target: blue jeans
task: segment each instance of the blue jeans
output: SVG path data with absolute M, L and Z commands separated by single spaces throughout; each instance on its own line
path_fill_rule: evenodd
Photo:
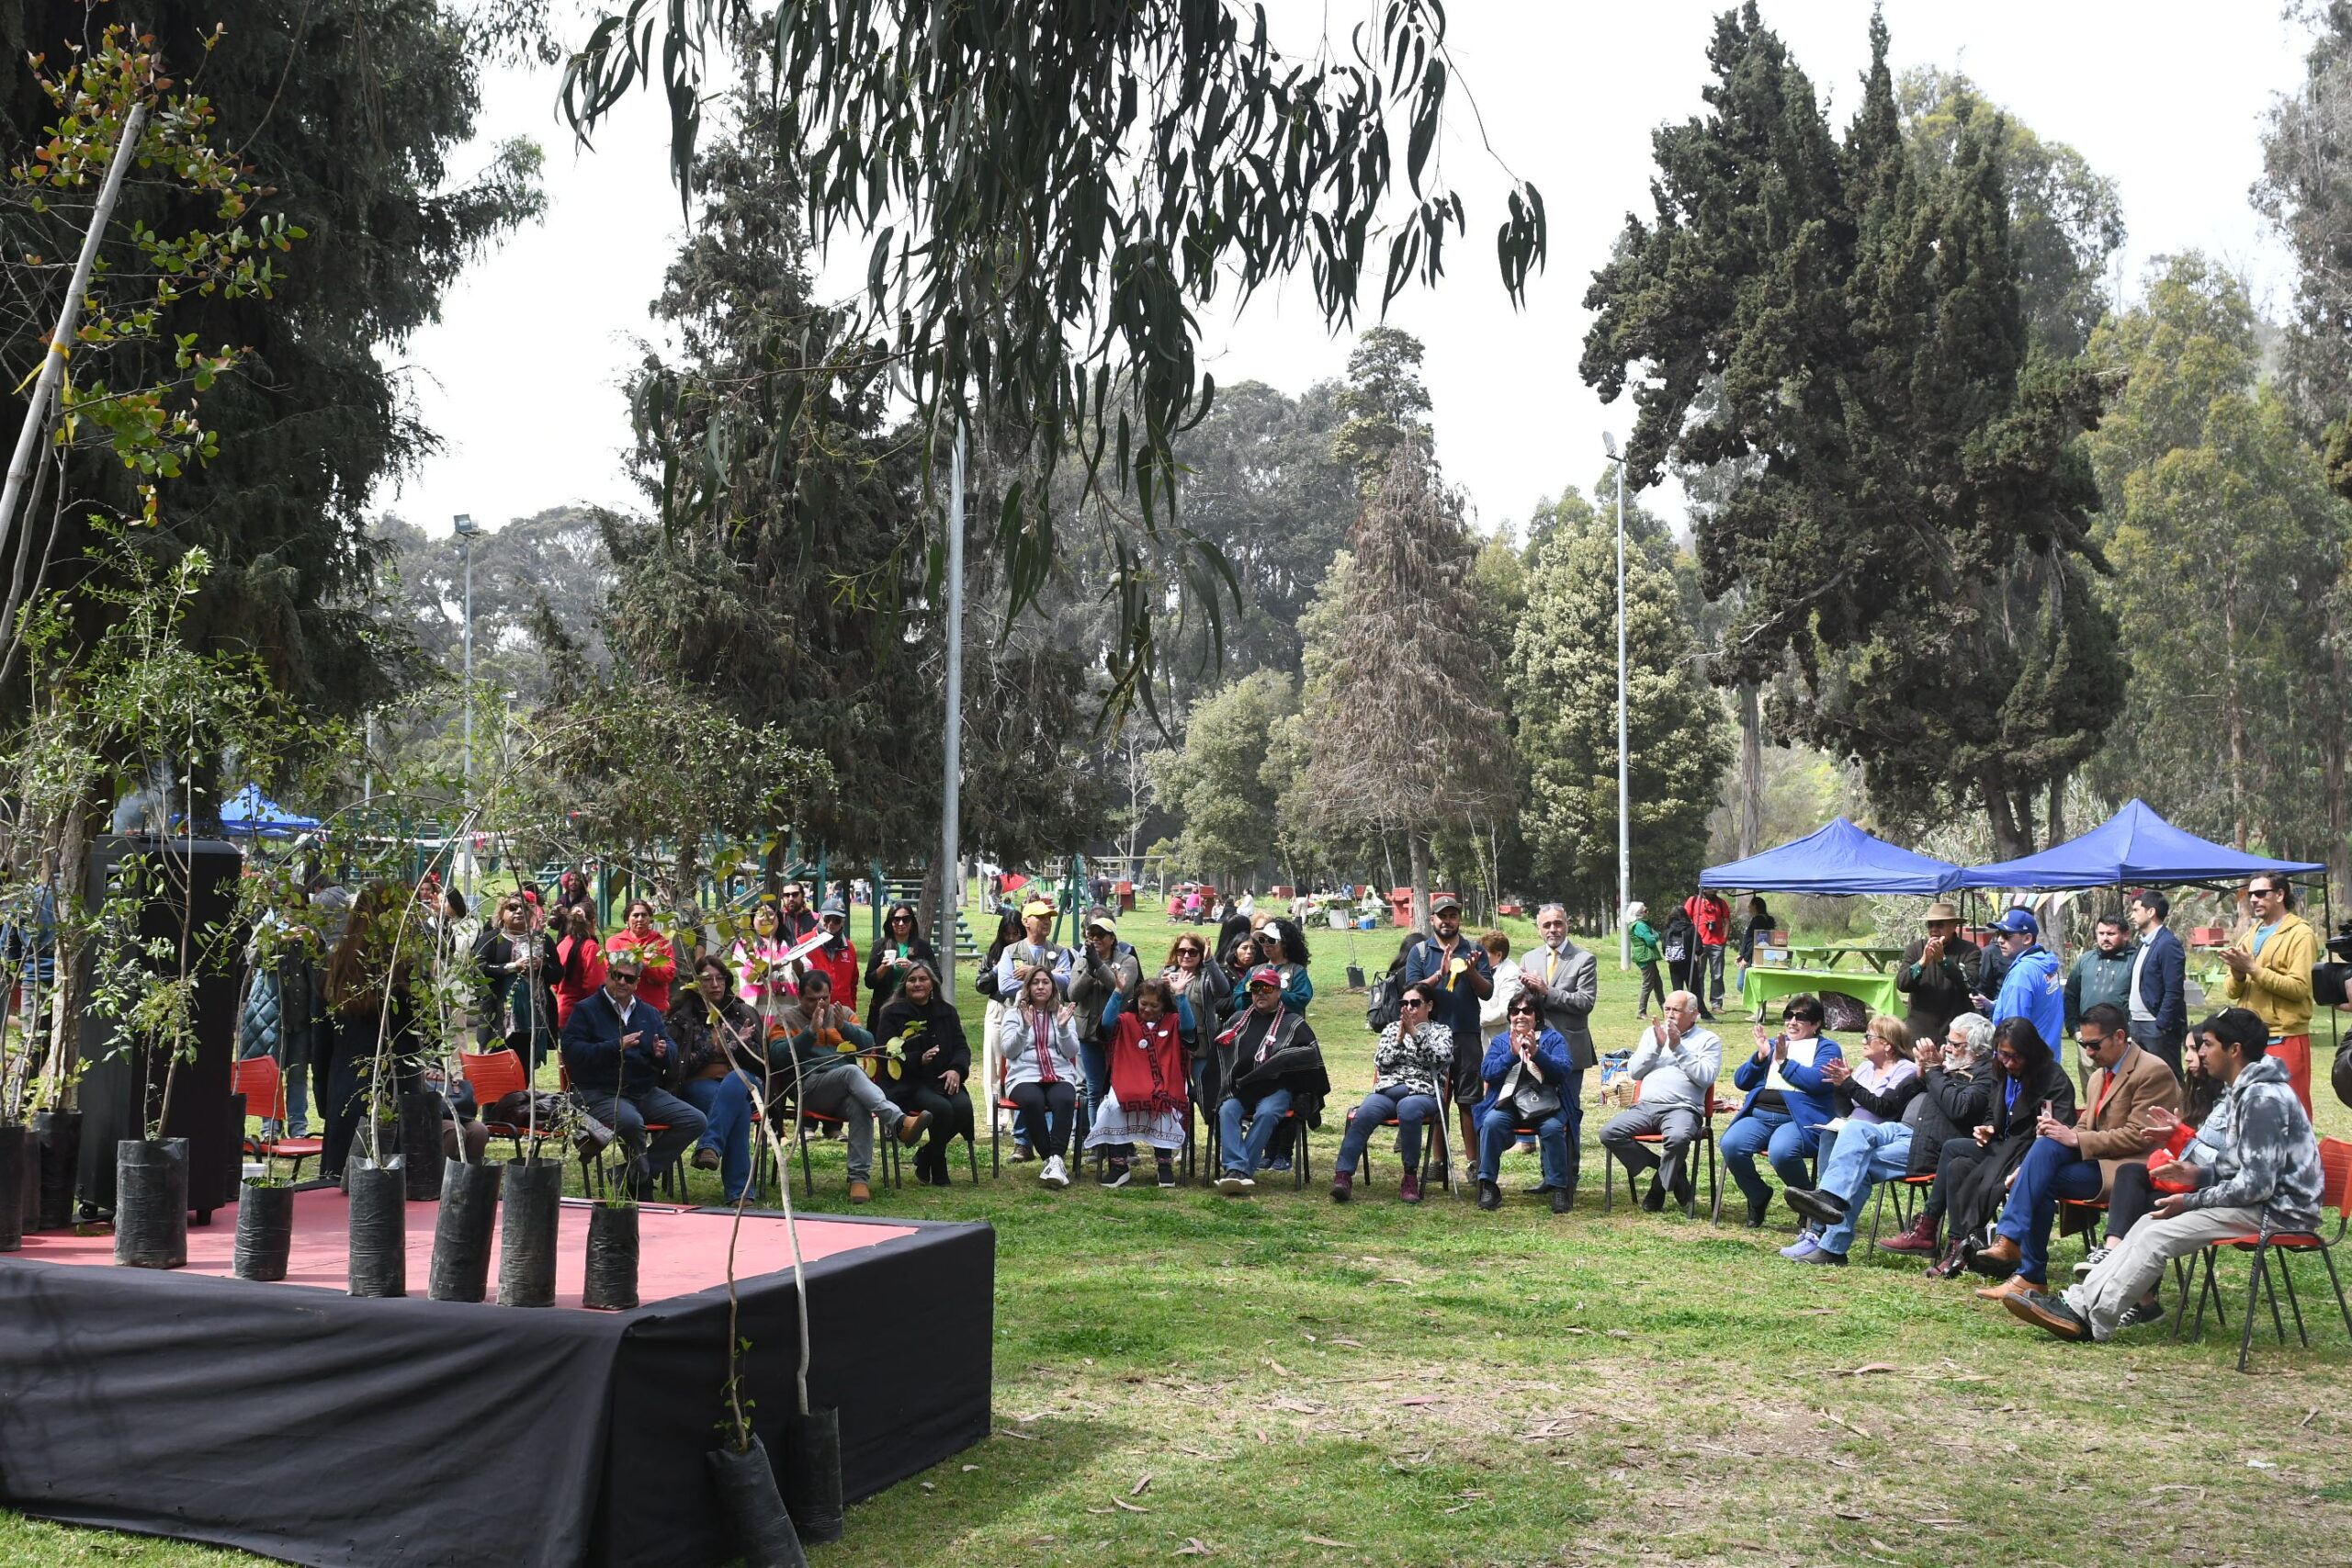
M 1812 1179 L 1805 1160 L 1815 1151 L 1819 1129 L 1799 1125 L 1784 1111 L 1757 1110 L 1736 1119 L 1722 1136 L 1719 1146 L 1724 1164 L 1736 1185 L 1753 1204 L 1768 1203 L 1772 1194 L 1754 1167 L 1757 1155 L 1765 1154 L 1784 1187 L 1806 1188 Z
M 2018 1242 L 2021 1253 L 2018 1272 L 2033 1282 L 2045 1280 L 2049 1235 L 2060 1199 L 2096 1200 L 2104 1185 L 2100 1165 L 2082 1159 L 2077 1150 L 2048 1138 L 2037 1138 L 2020 1162 L 1996 1229 L 1997 1233 Z
M 1280 1122 L 1294 1102 L 1293 1092 L 1283 1088 L 1269 1089 L 1250 1104 L 1235 1095 L 1225 1099 L 1219 1109 L 1222 1162 L 1227 1174 L 1253 1177 Z M 1252 1119 L 1245 1140 L 1243 1126 L 1245 1116 Z
M 1551 1113 L 1534 1123 L 1541 1152 L 1541 1167 L 1546 1185 L 1573 1190 L 1574 1168 L 1569 1158 L 1568 1121 L 1566 1111 Z M 1502 1154 L 1516 1141 L 1517 1113 L 1502 1107 L 1483 1111 L 1478 1120 L 1478 1179 L 1487 1181 L 1497 1180 Z
M 1109 1075 L 1108 1053 L 1104 1045 L 1099 1041 L 1080 1041 L 1080 1064 L 1085 1076 L 1087 1098 L 1090 1119 L 1099 1120 L 1101 1108 L 1108 1091 Z
M 1412 1092 L 1395 1098 L 1375 1089 L 1360 1102 L 1349 1122 L 1334 1168 L 1337 1173 L 1351 1174 L 1357 1168 L 1374 1133 L 1391 1118 L 1398 1120 L 1397 1153 L 1405 1170 L 1419 1173 L 1423 1122 L 1434 1122 L 1440 1114 L 1439 1101 L 1432 1096 Z
M 1844 1201 L 1847 1216 L 1822 1234 L 1817 1244 L 1822 1249 L 1844 1257 L 1851 1248 L 1859 1219 L 1875 1184 L 1907 1175 L 1913 1129 L 1898 1122 L 1849 1123 L 1823 1153 L 1816 1190 Z
M 724 1198 L 730 1204 L 741 1196 L 750 1179 L 751 1092 L 743 1078 L 731 1072 L 723 1077 L 692 1079 L 678 1089 L 678 1095 L 704 1113 L 707 1122 L 699 1145 L 718 1150 Z

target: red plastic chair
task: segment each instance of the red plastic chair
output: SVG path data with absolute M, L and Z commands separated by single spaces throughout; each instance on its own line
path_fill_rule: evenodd
M 538 1144 L 551 1135 L 548 1131 L 505 1122 L 492 1119 L 488 1112 L 509 1094 L 529 1089 L 528 1074 L 520 1058 L 509 1048 L 483 1053 L 459 1053 L 458 1059 L 461 1077 L 473 1088 L 489 1134 L 509 1138 L 518 1158 L 522 1157 L 524 1140 L 532 1138 L 532 1156 L 537 1156 Z
M 1691 1147 L 1704 1146 L 1707 1158 L 1707 1188 L 1711 1211 L 1719 1224 L 1721 1205 L 1715 1145 L 1715 1119 L 1718 1113 L 1733 1108 L 1710 1092 L 1701 1135 Z M 1603 1149 L 1604 1186 L 1604 1214 L 1612 1211 L 1614 1173 L 1618 1162 Z M 1635 1134 L 1634 1142 L 1650 1145 L 1663 1145 L 1663 1134 Z M 1684 1210 L 1687 1218 L 1694 1219 L 1698 1203 L 1696 1180 L 1692 1181 L 1692 1198 Z M 1634 1197 L 1634 1181 L 1628 1177 L 1629 1201 Z M 1690 1151 L 1686 1149 L 1684 1158 L 1690 1160 Z M 1686 1164 L 1686 1178 L 1690 1175 Z
M 273 1057 L 263 1055 L 238 1061 L 232 1068 L 232 1093 L 246 1097 L 248 1112 L 283 1126 L 288 1118 L 284 1079 L 279 1063 Z M 254 1158 L 290 1158 L 294 1179 L 299 1180 L 301 1161 L 320 1156 L 323 1146 L 322 1138 L 280 1138 L 274 1140 L 244 1139 L 244 1153 Z

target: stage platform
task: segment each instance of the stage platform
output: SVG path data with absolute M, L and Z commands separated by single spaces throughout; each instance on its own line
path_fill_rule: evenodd
M 113 1267 L 110 1238 L 40 1233 L 0 1261 L 0 1503 L 40 1517 L 226 1545 L 317 1568 L 401 1563 L 706 1568 L 732 1555 L 702 1462 L 721 1418 L 728 1304 L 724 1279 L 732 1211 L 643 1209 L 639 1308 L 616 1314 L 579 1307 L 586 1208 L 565 1206 L 555 1309 L 524 1310 L 424 1300 L 435 1203 L 409 1205 L 410 1298 L 355 1301 L 345 1294 L 345 1202 L 339 1191 L 299 1193 L 288 1280 L 260 1285 L 231 1277 L 233 1210 L 189 1234 L 189 1268 L 159 1272 Z M 839 1408 L 845 1495 L 854 1501 L 940 1461 L 988 1435 L 991 1375 L 993 1233 L 989 1226 L 809 1215 L 797 1222 L 810 1299 L 811 1400 Z M 745 1216 L 735 1259 L 755 1426 L 774 1453 L 791 1391 L 798 1327 L 784 1217 L 763 1210 Z

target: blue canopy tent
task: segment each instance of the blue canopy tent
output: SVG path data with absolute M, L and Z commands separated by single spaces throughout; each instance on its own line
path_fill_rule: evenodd
M 223 833 L 231 837 L 287 837 L 320 827 L 318 820 L 295 815 L 263 795 L 255 784 L 248 784 L 222 805 L 220 815 Z
M 2135 797 L 2105 823 L 2043 852 L 1962 871 L 1959 886 L 1974 888 L 2069 889 L 2114 886 L 2233 882 L 2258 874 L 2293 876 L 2324 872 L 2323 863 L 2276 861 L 2222 846 L 2174 827 Z
M 1936 896 L 1958 886 L 1963 872 L 1956 865 L 1896 847 L 1862 829 L 1842 815 L 1810 835 L 1745 859 L 1702 871 L 1699 884 L 1706 888 L 1746 889 L 1816 896 L 1894 895 Z

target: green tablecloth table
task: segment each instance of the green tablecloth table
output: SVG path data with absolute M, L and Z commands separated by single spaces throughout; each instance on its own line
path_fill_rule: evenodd
M 1740 986 L 1743 1003 L 1753 1011 L 1766 1010 L 1774 1000 L 1799 993 L 1834 991 L 1856 998 L 1874 1014 L 1902 1015 L 1899 998 L 1892 975 L 1822 969 L 1750 967 L 1745 973 Z

